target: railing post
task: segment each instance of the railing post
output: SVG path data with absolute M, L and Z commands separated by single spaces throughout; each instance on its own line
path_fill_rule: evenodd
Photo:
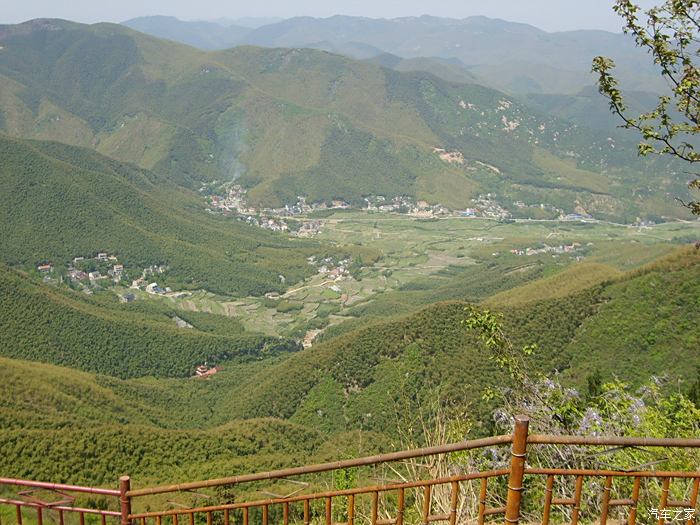
M 119 478 L 120 503 L 121 521 L 121 525 L 130 525 L 130 521 L 129 517 L 132 511 L 131 508 L 131 498 L 127 494 L 130 489 L 130 476 L 123 476 Z
M 517 525 L 520 516 L 521 498 L 523 487 L 523 481 L 526 458 L 527 440 L 528 435 L 529 417 L 522 415 L 515 416 L 515 423 L 512 444 L 510 473 L 509 474 L 505 519 L 506 525 Z

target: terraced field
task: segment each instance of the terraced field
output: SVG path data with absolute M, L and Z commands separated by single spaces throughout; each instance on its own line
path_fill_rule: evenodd
M 382 255 L 376 262 L 359 261 L 352 275 L 335 280 L 326 273 L 319 273 L 288 288 L 286 292 L 265 297 L 230 298 L 198 290 L 181 299 L 164 299 L 185 310 L 208 312 L 235 318 L 248 330 L 271 335 L 302 338 L 369 313 L 381 317 L 410 311 L 432 301 L 451 299 L 475 301 L 491 296 L 488 303 L 515 306 L 531 300 L 561 297 L 615 277 L 623 272 L 654 261 L 700 235 L 700 224 L 693 222 L 667 223 L 650 227 L 637 227 L 607 223 L 586 223 L 566 221 L 521 221 L 508 223 L 468 218 L 418 219 L 407 215 L 344 210 L 325 218 L 318 240 L 341 246 L 356 245 Z M 546 297 L 533 296 L 528 288 L 519 286 L 543 277 L 551 284 Z M 472 278 L 486 288 L 457 285 Z M 150 299 L 154 298 L 141 291 L 139 298 Z M 463 290 L 457 297 L 453 295 L 456 289 Z M 539 295 L 545 289 L 535 286 Z

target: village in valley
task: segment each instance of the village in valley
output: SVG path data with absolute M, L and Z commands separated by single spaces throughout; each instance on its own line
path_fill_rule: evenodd
M 151 265 L 142 269 L 128 268 L 120 261 L 117 256 L 106 252 L 99 252 L 93 256 L 76 256 L 68 263 L 57 268 L 52 262 L 43 262 L 36 267 L 37 272 L 43 277 L 43 281 L 48 284 L 55 284 L 64 283 L 73 288 L 89 295 L 100 289 L 113 288 L 120 290 L 119 297 L 120 302 L 128 303 L 133 301 L 136 297 L 133 291 L 140 290 L 148 294 L 179 298 L 186 296 L 188 292 L 175 292 L 169 287 L 161 287 L 157 281 L 158 276 L 165 274 L 170 268 L 166 265 Z M 130 291 L 123 291 L 127 286 Z M 134 274 L 139 276 L 132 280 Z
M 527 204 L 521 201 L 516 201 L 509 205 L 512 211 L 507 208 L 496 193 L 488 193 L 479 195 L 472 199 L 469 207 L 457 210 L 450 209 L 440 203 L 434 204 L 405 195 L 392 196 L 370 195 L 363 197 L 361 206 L 356 206 L 342 200 L 322 201 L 309 203 L 305 196 L 298 196 L 296 202 L 279 208 L 257 207 L 250 204 L 247 199 L 247 189 L 239 184 L 224 184 L 218 192 L 206 197 L 206 211 L 232 217 L 253 226 L 299 237 L 313 237 L 319 234 L 324 226 L 328 214 L 345 211 L 359 211 L 371 214 L 398 214 L 417 220 L 461 218 L 482 219 L 500 221 L 525 221 L 530 219 L 518 219 L 515 213 L 519 211 L 527 215 L 527 209 L 537 209 L 556 221 L 598 222 L 595 218 L 577 206 L 574 211 L 569 212 L 546 203 Z
M 309 256 L 307 262 L 314 270 L 312 276 L 300 282 L 288 283 L 284 274 L 278 277 L 286 289 L 283 293 L 271 292 L 259 297 L 224 297 L 205 290 L 178 291 L 164 285 L 169 267 L 166 263 L 153 264 L 143 268 L 129 265 L 114 254 L 105 251 L 90 255 L 74 257 L 70 262 L 56 265 L 44 261 L 36 266 L 37 273 L 44 281 L 88 294 L 103 292 L 115 294 L 120 302 L 129 303 L 138 300 L 166 301 L 184 311 L 206 312 L 236 319 L 247 331 L 296 339 L 303 347 L 311 347 L 328 328 L 347 321 L 383 295 L 414 287 L 437 286 L 446 275 L 463 273 L 478 264 L 496 265 L 505 272 L 526 272 L 538 267 L 555 272 L 574 264 L 604 262 L 621 266 L 643 263 L 673 249 L 673 238 L 683 238 L 698 227 L 694 224 L 672 223 L 657 225 L 616 225 L 582 220 L 544 221 L 507 221 L 471 215 L 472 210 L 464 210 L 458 215 L 435 216 L 436 210 L 428 208 L 434 216 L 421 218 L 397 211 L 401 207 L 411 208 L 411 200 L 367 198 L 367 209 L 357 210 L 338 203 L 337 209 L 328 209 L 323 218 L 307 219 L 314 236 L 327 243 L 338 246 L 360 246 L 378 255 L 367 261 L 348 255 L 343 257 L 324 255 Z M 473 213 L 503 215 L 490 195 L 476 199 Z M 288 210 L 283 220 L 296 220 L 310 209 L 302 200 Z M 218 371 L 217 367 L 202 365 L 194 376 L 208 379 Z M 175 315 L 173 324 L 184 331 L 194 327 Z M 419 201 L 415 206 L 425 208 Z M 516 261 L 527 258 L 527 263 Z
M 551 246 L 546 244 L 536 247 L 527 247 L 523 249 L 514 248 L 510 250 L 510 253 L 517 256 L 532 256 L 546 254 L 555 254 L 559 255 L 564 254 L 571 254 L 576 252 L 580 252 L 582 246 L 581 243 L 573 242 L 574 243 L 555 246 Z M 581 255 L 577 255 L 576 261 L 581 261 L 584 257 Z M 592 246 L 591 242 L 588 246 Z
M 240 185 L 232 184 L 222 193 L 207 196 L 207 211 L 235 217 L 240 220 L 254 226 L 273 231 L 284 232 L 301 237 L 311 237 L 320 233 L 324 220 L 314 217 L 314 212 L 349 210 L 353 209 L 370 213 L 387 213 L 400 214 L 417 219 L 428 219 L 458 217 L 467 218 L 481 218 L 495 220 L 508 220 L 513 215 L 498 202 L 497 195 L 489 193 L 472 199 L 472 205 L 463 210 L 452 210 L 440 204 L 431 204 L 424 200 L 417 200 L 410 196 L 402 195 L 390 197 L 382 195 L 370 195 L 363 197 L 362 207 L 353 206 L 348 202 L 341 200 L 308 203 L 306 197 L 298 196 L 296 203 L 278 208 L 257 208 L 249 204 L 246 197 L 248 191 Z M 551 209 L 559 213 L 561 220 L 592 220 L 591 216 L 575 214 L 565 216 L 563 210 Z M 514 207 L 526 207 L 523 203 L 515 202 Z M 545 209 L 546 204 L 540 204 L 541 209 Z
M 322 254 L 307 257 L 314 273 L 302 282 L 290 283 L 283 274 L 278 279 L 287 289 L 282 292 L 270 292 L 260 297 L 224 297 L 205 290 L 178 291 L 166 286 L 169 267 L 166 261 L 141 267 L 128 264 L 115 254 L 104 251 L 83 256 L 78 255 L 61 265 L 43 261 L 36 266 L 37 274 L 47 283 L 65 286 L 86 294 L 105 292 L 114 293 L 122 304 L 140 300 L 166 301 L 184 311 L 206 312 L 237 319 L 246 331 L 295 339 L 305 348 L 311 347 L 328 328 L 347 321 L 384 294 L 437 285 L 446 274 L 458 274 L 480 264 L 497 265 L 504 273 L 529 271 L 537 267 L 547 267 L 551 273 L 582 262 L 619 261 L 620 266 L 651 259 L 672 248 L 672 240 L 697 227 L 680 223 L 621 225 L 597 221 L 581 210 L 569 213 L 544 204 L 538 206 L 555 220 L 518 219 L 500 203 L 497 195 L 489 193 L 475 197 L 468 208 L 457 211 L 406 196 L 366 195 L 360 208 L 341 200 L 309 203 L 301 195 L 294 204 L 278 208 L 255 208 L 247 203 L 245 187 L 232 183 L 224 193 L 207 196 L 207 212 L 228 216 L 255 226 L 295 237 L 316 237 L 330 245 L 359 247 L 377 255 L 366 261 L 359 257 Z M 204 364 L 197 369 L 194 377 L 209 378 L 218 371 L 217 367 Z M 175 315 L 172 322 L 180 329 L 193 329 L 193 325 Z M 513 211 L 530 206 L 518 201 L 513 203 Z M 527 263 L 515 262 L 520 258 L 528 258 Z

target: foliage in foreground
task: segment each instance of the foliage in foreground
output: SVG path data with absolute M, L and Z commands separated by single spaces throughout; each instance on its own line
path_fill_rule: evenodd
M 696 150 L 696 137 L 700 130 L 700 72 L 697 66 L 697 45 L 700 27 L 700 8 L 696 0 L 667 0 L 662 4 L 642 12 L 641 7 L 631 0 L 616 0 L 614 10 L 623 18 L 625 32 L 633 36 L 638 46 L 648 51 L 668 86 L 670 92 L 659 97 L 656 107 L 636 117 L 630 115 L 618 83 L 612 72 L 615 66 L 611 59 L 599 56 L 593 60 L 593 69 L 599 76 L 598 82 L 599 90 L 610 102 L 610 109 L 622 119 L 625 128 L 636 130 L 643 139 L 637 147 L 641 156 L 653 154 L 668 155 L 692 164 L 700 162 L 700 154 Z M 682 202 L 693 214 L 700 215 L 700 201 L 686 202 Z M 700 179 L 693 173 L 694 178 L 689 184 L 690 189 L 700 190 Z

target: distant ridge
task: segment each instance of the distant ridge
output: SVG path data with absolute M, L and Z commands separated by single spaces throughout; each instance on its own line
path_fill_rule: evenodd
M 222 18 L 214 19 L 209 21 L 225 27 L 236 26 L 254 29 L 267 25 L 281 22 L 285 18 L 275 17 L 241 17 L 236 19 Z
M 0 129 L 11 135 L 68 142 L 147 169 L 173 184 L 193 189 L 235 180 L 246 187 L 248 203 L 258 207 L 282 207 L 302 196 L 312 203 L 339 199 L 360 207 L 367 195 L 407 196 L 456 210 L 468 208 L 479 195 L 497 194 L 504 207 L 520 201 L 570 213 L 577 207 L 597 218 L 633 223 L 638 217 L 660 220 L 660 216 L 677 216 L 685 211 L 665 195 L 685 195 L 685 177 L 674 176 L 667 158 L 639 159 L 633 139 L 611 126 L 604 134 L 533 110 L 507 94 L 469 81 L 472 71 L 461 68 L 457 59 L 394 59 L 394 70 L 327 52 L 308 49 L 243 46 L 210 53 L 150 36 L 116 24 L 83 25 L 57 20 L 42 20 L 0 28 L 0 88 Z M 289 20 L 260 30 L 284 26 Z
M 123 22 L 124 26 L 155 36 L 187 44 L 202 49 L 220 49 L 234 46 L 252 30 L 248 27 L 240 26 L 233 23 L 225 25 L 217 22 L 199 21 L 181 21 L 175 17 L 165 16 L 150 16 L 136 18 Z
M 457 60 L 488 85 L 513 93 L 560 93 L 573 94 L 594 83 L 590 73 L 591 58 L 599 54 L 611 55 L 618 64 L 621 78 L 630 89 L 659 91 L 665 87 L 644 53 L 635 47 L 632 39 L 622 34 L 596 30 L 584 30 L 550 33 L 528 24 L 477 16 L 459 19 L 428 16 L 382 19 L 338 15 L 325 18 L 302 16 L 265 24 L 246 21 L 226 21 L 204 27 L 200 22 L 176 22 L 168 18 L 149 17 L 125 22 L 129 27 L 151 34 L 179 41 L 205 49 L 222 49 L 238 45 L 256 45 L 266 47 L 308 47 L 325 49 L 359 59 L 366 59 L 386 52 L 406 59 L 432 57 Z M 235 23 L 230 32 L 221 26 Z M 374 55 L 367 52 L 375 48 Z

